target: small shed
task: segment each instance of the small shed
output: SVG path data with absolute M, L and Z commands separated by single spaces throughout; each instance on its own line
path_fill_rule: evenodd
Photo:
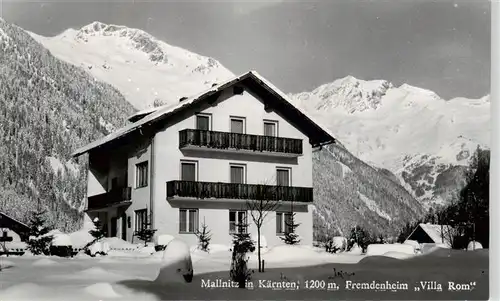
M 29 231 L 29 226 L 9 216 L 5 212 L 0 212 L 0 236 L 7 237 L 11 237 L 13 242 L 24 242 L 28 239 Z
M 420 244 L 442 244 L 449 245 L 449 238 L 447 234 L 448 232 L 448 225 L 427 224 L 421 223 L 414 229 L 412 233 L 408 236 L 407 240 L 411 240 L 416 241 Z

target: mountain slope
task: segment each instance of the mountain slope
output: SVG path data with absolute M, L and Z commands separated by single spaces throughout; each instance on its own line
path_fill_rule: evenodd
M 45 46 L 55 56 L 65 61 L 82 67 L 94 77 L 117 88 L 134 107 L 140 110 L 153 106 L 156 99 L 156 104 L 177 102 L 181 97 L 192 95 L 209 87 L 213 84 L 233 76 L 233 74 L 214 59 L 202 56 L 168 44 L 158 40 L 142 30 L 95 22 L 77 30 L 69 29 L 54 37 L 43 37 L 30 32 L 34 38 Z
M 382 80 L 364 81 L 350 76 L 319 87 L 311 92 L 300 93 L 292 96 L 295 102 L 331 128 L 344 145 L 358 157 L 374 166 L 387 169 L 396 175 L 404 186 L 426 205 L 446 203 L 454 192 L 465 183 L 463 174 L 472 154 L 478 146 L 488 147 L 490 132 L 490 107 L 489 96 L 478 99 L 455 98 L 447 101 L 442 99 L 434 92 L 404 84 L 395 88 L 391 83 Z
M 0 210 L 24 222 L 29 218 L 29 212 L 39 206 L 49 210 L 49 221 L 62 230 L 73 230 L 78 228 L 81 221 L 86 185 L 86 161 L 77 162 L 70 160 L 70 153 L 80 146 L 105 135 L 114 128 L 123 125 L 127 116 L 135 111 L 119 92 L 110 86 L 95 80 L 81 69 L 53 57 L 48 51 L 21 28 L 0 20 Z
M 348 235 L 351 228 L 357 225 L 362 226 L 375 234 L 393 235 L 403 226 L 406 221 L 414 219 L 424 214 L 423 208 L 390 174 L 381 172 L 355 157 L 343 147 L 338 145 L 332 145 L 324 148 L 320 151 L 314 153 L 313 160 L 313 177 L 316 209 L 314 216 L 315 220 L 314 225 L 316 235 L 335 232 L 342 235 Z

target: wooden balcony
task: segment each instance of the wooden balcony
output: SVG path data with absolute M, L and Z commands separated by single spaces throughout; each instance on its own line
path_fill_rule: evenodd
M 178 198 L 207 199 L 242 200 L 273 200 L 286 202 L 309 203 L 313 203 L 313 188 L 301 187 L 290 187 L 270 185 L 240 184 L 213 182 L 204 182 L 182 181 L 177 180 L 175 181 L 170 181 L 166 183 L 167 195 L 167 199 Z
M 255 154 L 288 157 L 297 157 L 303 155 L 303 141 L 299 139 L 269 136 L 244 134 L 224 132 L 190 129 L 186 129 L 179 132 L 179 147 L 182 151 L 186 149 L 193 150 L 204 150 L 228 152 L 253 153 Z
M 88 197 L 88 206 L 87 211 L 94 211 L 107 208 L 114 207 L 126 206 L 131 204 L 131 187 L 126 187 L 122 188 L 117 188 L 105 193 Z

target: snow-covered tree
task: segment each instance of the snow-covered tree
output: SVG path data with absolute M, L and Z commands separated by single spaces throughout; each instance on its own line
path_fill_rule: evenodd
M 230 272 L 230 276 L 233 281 L 238 283 L 239 288 L 246 288 L 246 282 L 250 279 L 252 272 L 247 266 L 248 260 L 247 253 L 255 251 L 255 247 L 254 243 L 249 234 L 247 230 L 248 224 L 241 223 L 236 225 L 238 231 L 233 234 L 233 240 L 232 255 Z
M 211 232 L 212 231 L 208 230 L 208 225 L 206 225 L 205 220 L 204 218 L 202 225 L 201 223 L 201 230 L 196 231 L 196 235 L 198 239 L 199 248 L 203 251 L 208 252 L 209 250 L 209 246 L 211 239 Z
M 289 215 L 290 217 L 291 218 L 285 220 L 285 232 L 283 237 L 280 237 L 286 244 L 291 245 L 295 245 L 299 243 L 300 243 L 300 238 L 298 234 L 294 232 L 299 225 L 300 227 L 300 223 L 296 223 L 295 220 L 296 213 L 294 212 Z
M 144 246 L 147 246 L 147 243 L 152 242 L 154 235 L 157 230 L 152 228 L 151 218 L 151 214 L 149 214 L 145 219 L 143 222 L 142 226 L 139 231 L 136 232 L 135 236 L 137 236 L 140 240 L 144 241 Z
M 28 248 L 34 255 L 50 255 L 50 246 L 53 239 L 53 235 L 47 235 L 52 229 L 47 223 L 47 219 L 43 216 L 46 215 L 46 211 L 41 209 L 37 209 L 39 210 L 32 212 L 29 225 L 30 227 L 29 233 L 29 237 L 27 242 Z

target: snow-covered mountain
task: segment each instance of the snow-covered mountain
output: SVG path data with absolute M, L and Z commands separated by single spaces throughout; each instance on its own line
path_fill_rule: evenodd
M 33 33 L 29 33 L 56 57 L 74 65 L 81 66 L 89 73 L 97 79 L 110 84 L 121 91 L 125 98 L 137 109 L 142 110 L 156 105 L 175 102 L 182 97 L 189 96 L 207 88 L 216 83 L 234 75 L 214 59 L 196 54 L 181 48 L 172 46 L 155 38 L 142 30 L 129 28 L 124 26 L 110 25 L 98 22 L 94 22 L 78 30 L 69 29 L 54 37 L 44 37 Z
M 390 170 L 413 195 L 427 205 L 434 203 L 444 203 L 450 199 L 451 193 L 463 184 L 463 172 L 468 164 L 470 157 L 478 146 L 489 148 L 491 130 L 490 123 L 490 106 L 489 95 L 479 99 L 456 98 L 446 101 L 433 92 L 406 84 L 396 87 L 389 82 L 382 80 L 365 81 L 349 76 L 324 85 L 312 91 L 291 95 L 296 103 L 331 128 L 338 138 L 354 155 L 373 166 Z

